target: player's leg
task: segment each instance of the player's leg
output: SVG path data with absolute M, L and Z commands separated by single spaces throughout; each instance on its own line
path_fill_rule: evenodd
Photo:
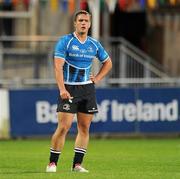
M 89 130 L 91 122 L 93 118 L 93 114 L 89 114 L 78 112 L 77 117 L 78 133 L 75 142 L 75 146 L 74 151 L 75 153 L 73 161 L 73 169 L 74 171 L 85 172 L 89 172 L 86 169 L 82 168 L 81 164 L 82 164 L 84 156 L 86 152 L 89 140 Z
M 94 84 L 89 84 L 81 87 L 85 94 L 78 104 L 79 104 L 77 110 L 78 110 L 77 119 L 78 128 L 78 132 L 75 143 L 75 150 L 74 148 L 75 153 L 73 163 L 73 169 L 74 171 L 85 172 L 89 172 L 83 168 L 82 167 L 81 165 L 83 161 L 83 158 L 86 152 L 89 140 L 89 130 L 91 122 L 93 118 L 93 114 L 98 112 L 97 106 L 95 93 L 95 89 Z
M 58 126 L 55 132 L 52 137 L 51 142 L 50 156 L 49 161 L 49 165 L 47 167 L 46 171 L 49 172 L 56 172 L 56 168 L 59 157 L 64 146 L 66 135 L 70 128 L 71 127 L 74 116 L 74 114 L 72 113 L 59 112 L 58 115 Z

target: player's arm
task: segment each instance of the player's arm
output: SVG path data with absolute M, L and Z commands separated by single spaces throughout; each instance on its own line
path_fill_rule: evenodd
M 109 58 L 104 62 L 103 62 L 101 67 L 98 73 L 94 76 L 93 77 L 91 74 L 90 79 L 96 84 L 104 78 L 108 73 L 111 69 L 112 67 L 112 62 L 111 58 Z
M 63 68 L 65 62 L 64 59 L 55 58 L 54 61 L 54 68 L 55 76 L 57 83 L 60 93 L 61 98 L 64 99 L 72 99 L 71 95 L 69 93 L 66 89 L 64 83 Z

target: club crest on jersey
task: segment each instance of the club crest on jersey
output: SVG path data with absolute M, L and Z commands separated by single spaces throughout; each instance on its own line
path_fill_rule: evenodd
M 72 45 L 72 49 L 76 51 L 79 51 L 79 47 L 76 45 Z
M 70 105 L 66 103 L 66 104 L 63 105 L 63 109 L 67 111 L 71 110 L 70 109 Z
M 90 45 L 87 50 L 89 52 L 93 52 L 93 49 Z
M 87 53 L 87 50 L 85 49 L 81 49 L 80 52 L 83 53 Z

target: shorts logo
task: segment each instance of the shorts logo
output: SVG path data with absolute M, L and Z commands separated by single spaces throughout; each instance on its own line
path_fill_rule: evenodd
M 63 109 L 67 111 L 70 110 L 70 105 L 68 104 L 64 104 L 63 107 Z
M 97 112 L 99 110 L 93 107 L 92 109 L 88 110 L 88 112 Z

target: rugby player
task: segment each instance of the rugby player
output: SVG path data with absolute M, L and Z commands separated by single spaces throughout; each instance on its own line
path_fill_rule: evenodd
M 107 74 L 112 68 L 112 63 L 111 59 L 106 51 L 100 43 L 92 37 L 88 36 L 88 32 L 91 25 L 91 15 L 88 11 L 80 10 L 75 14 L 74 19 L 74 24 L 75 30 L 73 33 L 62 36 L 58 41 L 55 47 L 54 58 L 54 67 L 55 75 L 57 83 L 60 93 L 57 106 L 58 118 L 58 124 L 57 128 L 52 137 L 51 142 L 50 155 L 49 164 L 47 165 L 46 172 L 56 172 L 57 164 L 64 146 L 66 136 L 72 124 L 75 113 L 77 116 L 77 127 L 78 131 L 74 147 L 74 156 L 72 166 L 72 171 L 81 172 L 87 172 L 89 171 L 82 166 L 83 158 L 86 153 L 88 145 L 89 139 L 89 129 L 94 113 L 98 112 L 96 100 L 95 89 L 95 84 L 99 83 Z M 92 62 L 96 57 L 102 64 L 97 74 L 91 76 L 91 72 Z

